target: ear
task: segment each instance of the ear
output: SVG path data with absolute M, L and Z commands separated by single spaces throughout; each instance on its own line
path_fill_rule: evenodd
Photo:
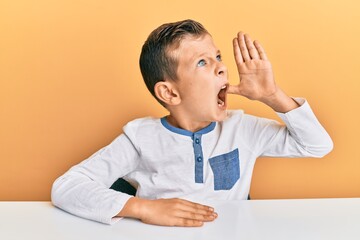
M 163 102 L 167 105 L 178 105 L 181 101 L 180 95 L 179 94 L 175 87 L 171 82 L 165 81 L 160 81 L 155 84 L 154 89 L 155 94 L 159 100 L 160 100 Z

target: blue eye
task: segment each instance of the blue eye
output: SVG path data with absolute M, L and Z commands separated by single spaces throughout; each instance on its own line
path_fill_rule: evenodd
M 198 67 L 201 67 L 206 65 L 206 64 L 205 60 L 201 59 L 203 60 L 200 60 L 197 64 Z
M 216 58 L 219 62 L 222 61 L 222 58 L 220 54 L 216 56 Z

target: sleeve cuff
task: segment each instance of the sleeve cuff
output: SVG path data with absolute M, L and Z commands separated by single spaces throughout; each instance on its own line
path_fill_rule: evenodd
M 283 119 L 285 118 L 285 116 L 293 113 L 307 111 L 312 111 L 310 107 L 310 106 L 305 98 L 295 97 L 297 98 L 292 97 L 292 99 L 300 105 L 300 106 L 296 108 L 285 113 L 277 112 L 276 112 L 279 117 Z
M 116 216 L 122 209 L 125 205 L 128 200 L 132 197 L 133 197 L 132 195 L 122 194 L 124 193 L 119 193 L 119 197 L 114 201 L 110 210 L 109 209 L 107 216 L 100 222 L 111 225 L 116 223 L 122 219 L 124 218 Z

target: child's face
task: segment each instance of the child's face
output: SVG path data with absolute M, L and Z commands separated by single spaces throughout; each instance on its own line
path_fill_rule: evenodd
M 178 61 L 177 75 L 178 79 L 176 82 L 180 95 L 183 109 L 191 121 L 201 122 L 220 121 L 224 120 L 226 116 L 226 109 L 227 105 L 226 98 L 226 93 L 228 86 L 227 67 L 222 63 L 220 51 L 215 45 L 210 35 L 207 34 L 197 38 L 191 36 L 185 37 L 181 42 L 178 48 L 171 53 Z

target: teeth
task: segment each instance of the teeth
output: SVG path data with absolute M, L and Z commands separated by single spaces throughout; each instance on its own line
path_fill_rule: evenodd
M 218 99 L 218 106 L 223 106 L 224 105 L 224 101 L 223 101 L 220 99 Z
M 224 99 L 225 101 L 226 96 L 224 95 L 226 95 L 226 91 L 225 89 L 227 88 L 227 84 L 226 84 L 222 86 L 220 92 L 219 91 L 217 102 L 219 107 L 224 107 L 225 105 Z M 223 98 L 224 100 L 222 100 Z

